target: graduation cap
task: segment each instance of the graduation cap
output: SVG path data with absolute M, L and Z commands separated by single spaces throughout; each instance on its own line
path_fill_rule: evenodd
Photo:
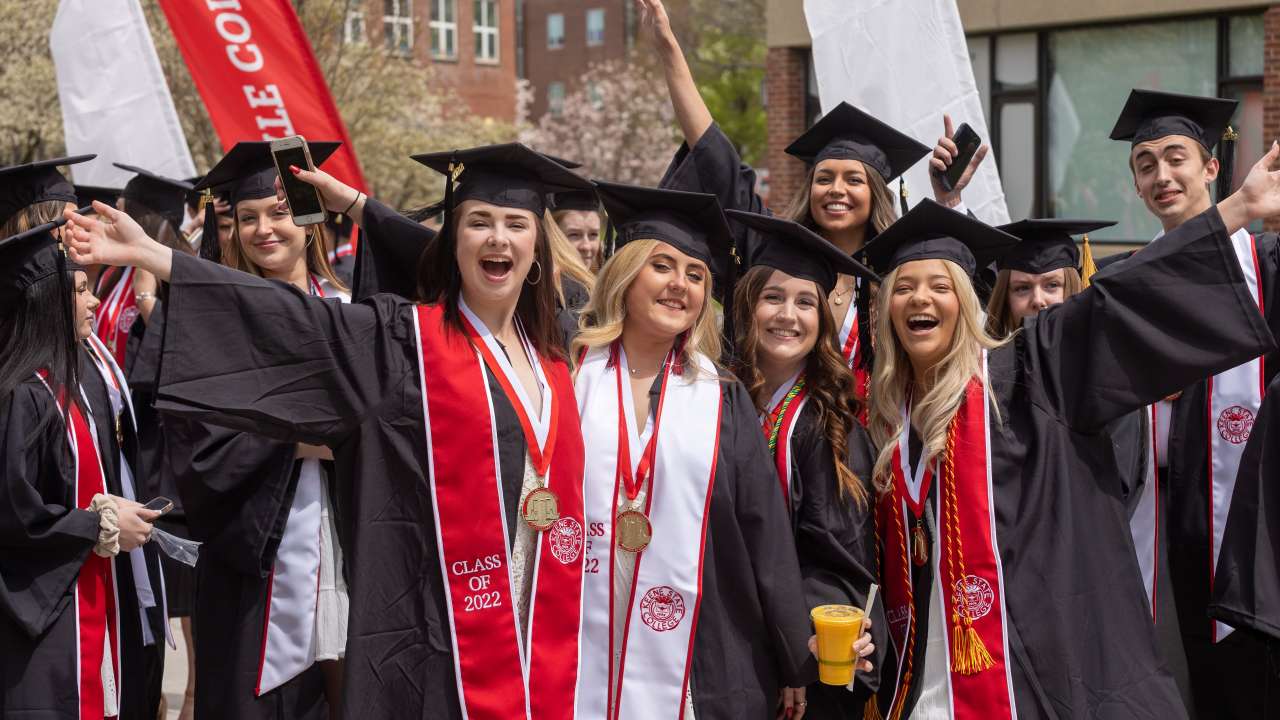
M 1087 233 L 1115 225 L 1113 221 L 1059 219 L 1028 219 L 1003 225 L 996 228 L 1017 237 L 1019 242 L 996 260 L 998 270 L 1016 270 L 1032 274 L 1043 274 L 1062 268 L 1080 268 L 1080 253 L 1073 236 Z
M 749 259 L 749 267 L 766 266 L 795 277 L 815 281 L 827 295 L 835 288 L 838 274 L 845 274 L 873 282 L 879 282 L 880 278 L 868 268 L 808 228 L 796 222 L 772 216 L 729 209 L 724 213 L 731 219 L 757 231 L 760 241 L 754 256 Z
M 869 266 L 884 276 L 906 262 L 928 259 L 941 259 L 956 262 L 972 279 L 980 266 L 984 268 L 1018 242 L 1016 237 L 967 215 L 943 206 L 929 199 L 924 199 L 865 246 L 861 251 Z
M 275 182 L 278 175 L 268 141 L 240 141 L 234 146 L 193 186 L 193 190 L 204 191 L 210 203 L 214 194 L 224 195 L 233 208 L 240 200 L 255 200 L 275 196 Z M 220 249 L 217 242 L 217 213 L 206 210 L 200 252 L 201 257 L 216 262 L 220 261 Z M 307 144 L 313 164 L 318 167 L 340 147 L 340 142 L 315 141 Z M 206 242 L 211 237 L 215 242 Z
M 1172 135 L 1181 135 L 1193 138 L 1211 152 L 1223 135 L 1238 105 L 1238 101 L 1147 90 L 1133 89 L 1110 135 L 1112 140 L 1130 140 L 1134 145 Z
M 583 166 L 582 163 L 552 155 L 545 153 L 541 153 L 546 157 L 552 160 L 563 167 L 573 170 L 579 169 Z
M 733 261 L 731 231 L 715 195 L 595 181 L 597 192 L 617 232 L 617 250 L 633 240 L 652 239 L 668 243 L 685 254 L 703 261 L 714 272 L 724 277 Z
M 136 174 L 125 186 L 122 195 L 126 200 L 139 203 L 156 212 L 169 221 L 176 232 L 181 227 L 184 216 L 187 195 L 194 190 L 194 185 L 185 181 L 167 178 L 135 166 L 119 163 L 112 163 L 116 167 Z
M 61 275 L 67 287 L 66 296 L 70 298 L 70 283 L 66 276 L 69 271 L 80 267 L 68 261 L 54 230 L 66 223 L 65 218 L 46 223 L 14 236 L 0 241 L 0 308 L 13 308 L 31 286 L 51 276 Z
M 74 189 L 76 196 L 75 202 L 79 207 L 90 206 L 94 200 L 110 206 L 115 207 L 122 190 L 117 188 L 83 185 L 75 184 Z M 89 212 L 93 212 L 91 206 Z
M 548 207 L 555 211 L 564 211 L 569 210 L 587 212 L 598 212 L 600 208 L 600 201 L 596 194 L 593 190 L 577 190 L 568 192 L 553 193 L 548 199 Z
M 842 102 L 786 148 L 786 152 L 812 166 L 826 159 L 850 159 L 860 161 L 877 171 L 886 182 L 892 181 L 931 152 L 930 148 L 846 102 Z
M 56 158 L 0 168 L 0 224 L 5 223 L 23 209 L 41 202 L 57 200 L 76 203 L 77 199 L 74 187 L 57 168 L 93 160 L 97 155 L 90 155 Z
M 540 218 L 547 209 L 546 199 L 549 194 L 577 190 L 591 190 L 590 182 L 568 169 L 562 164 L 519 143 L 509 143 L 458 150 L 415 155 L 411 158 L 446 176 L 445 199 L 441 207 L 445 212 L 445 229 L 449 229 L 451 211 L 464 200 L 476 200 L 503 207 L 528 210 Z

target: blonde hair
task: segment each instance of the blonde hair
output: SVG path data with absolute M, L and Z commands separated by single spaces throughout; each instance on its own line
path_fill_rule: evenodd
M 617 251 L 604 265 L 589 301 L 580 316 L 580 331 L 572 344 L 571 356 L 576 358 L 581 350 L 609 345 L 622 336 L 626 315 L 626 296 L 634 280 L 644 267 L 659 240 L 643 239 L 629 242 Z M 720 335 L 713 304 L 712 276 L 708 270 L 702 306 L 692 328 L 686 332 L 687 338 L 676 361 L 685 368 L 696 367 L 691 361 L 694 353 L 699 353 L 717 363 L 721 353 Z
M 557 295 L 562 307 L 566 304 L 561 279 L 565 274 L 583 286 L 588 293 L 592 291 L 596 281 L 595 277 L 584 265 L 579 254 L 557 223 L 550 211 L 545 211 L 541 223 L 549 242 L 554 268 Z
M 923 442 L 922 458 L 930 461 L 945 450 L 949 425 L 959 408 L 969 381 L 981 372 L 981 351 L 998 348 L 1007 340 L 998 340 L 987 333 L 981 320 L 981 307 L 969 276 L 955 262 L 943 260 L 959 303 L 959 318 L 946 355 L 928 371 L 931 384 L 924 397 L 912 399 L 911 416 Z M 903 427 L 901 408 L 913 382 L 914 375 L 909 357 L 896 336 L 890 313 L 890 304 L 900 267 L 885 276 L 876 304 L 882 319 L 875 328 L 876 350 L 870 395 L 868 428 L 878 452 L 873 472 L 874 483 L 880 493 L 888 492 L 891 482 L 890 468 L 894 450 Z M 994 399 L 988 386 L 988 396 Z
M 1011 272 L 1008 268 L 999 271 L 995 285 L 987 305 L 988 320 L 986 326 L 987 333 L 993 337 L 1002 338 L 1009 336 L 1021 326 L 1021 320 L 1014 318 L 1008 302 L 1011 280 Z M 1084 288 L 1080 273 L 1073 267 L 1065 267 L 1063 274 L 1063 299 L 1065 300 L 1079 293 Z
M 869 222 L 873 231 L 866 234 L 868 242 L 874 235 L 883 231 L 897 219 L 895 196 L 888 184 L 879 173 L 863 163 L 864 173 L 871 191 L 871 211 Z M 804 182 L 793 197 L 782 217 L 798 223 L 822 235 L 822 229 L 813 218 L 810 207 L 811 201 L 811 188 L 816 174 L 817 164 L 808 168 Z
M 344 292 L 349 289 L 338 279 L 331 266 L 325 242 L 319 225 L 304 226 L 306 249 L 305 256 L 308 272 L 319 276 Z M 239 223 L 235 216 L 233 207 L 232 237 L 225 249 L 221 262 L 226 266 L 265 278 L 264 271 L 244 254 L 240 246 Z

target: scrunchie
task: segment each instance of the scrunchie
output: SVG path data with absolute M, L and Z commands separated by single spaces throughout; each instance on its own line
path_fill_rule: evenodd
M 98 541 L 94 548 L 94 553 L 101 557 L 107 558 L 116 556 L 120 552 L 119 534 L 120 536 L 118 508 L 115 498 L 102 494 L 97 494 L 93 497 L 89 510 L 100 514 L 100 528 Z

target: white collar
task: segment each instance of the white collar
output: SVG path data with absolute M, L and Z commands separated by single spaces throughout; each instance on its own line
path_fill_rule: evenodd
M 461 296 L 458 297 L 459 308 L 488 348 L 508 380 L 532 425 L 539 444 L 544 446 L 550 427 L 552 398 L 549 384 L 544 375 L 538 353 L 529 341 L 518 319 L 514 320 L 524 351 L 532 367 L 543 398 L 541 413 L 535 413 L 533 404 L 527 395 L 503 347 L 485 324 L 467 305 Z

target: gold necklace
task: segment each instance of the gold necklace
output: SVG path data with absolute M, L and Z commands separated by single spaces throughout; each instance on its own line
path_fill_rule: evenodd
M 842 305 L 844 301 L 843 296 L 848 294 L 853 290 L 853 286 L 851 283 L 847 288 L 841 289 L 838 285 L 833 294 L 834 296 L 831 301 L 834 305 L 838 306 Z

